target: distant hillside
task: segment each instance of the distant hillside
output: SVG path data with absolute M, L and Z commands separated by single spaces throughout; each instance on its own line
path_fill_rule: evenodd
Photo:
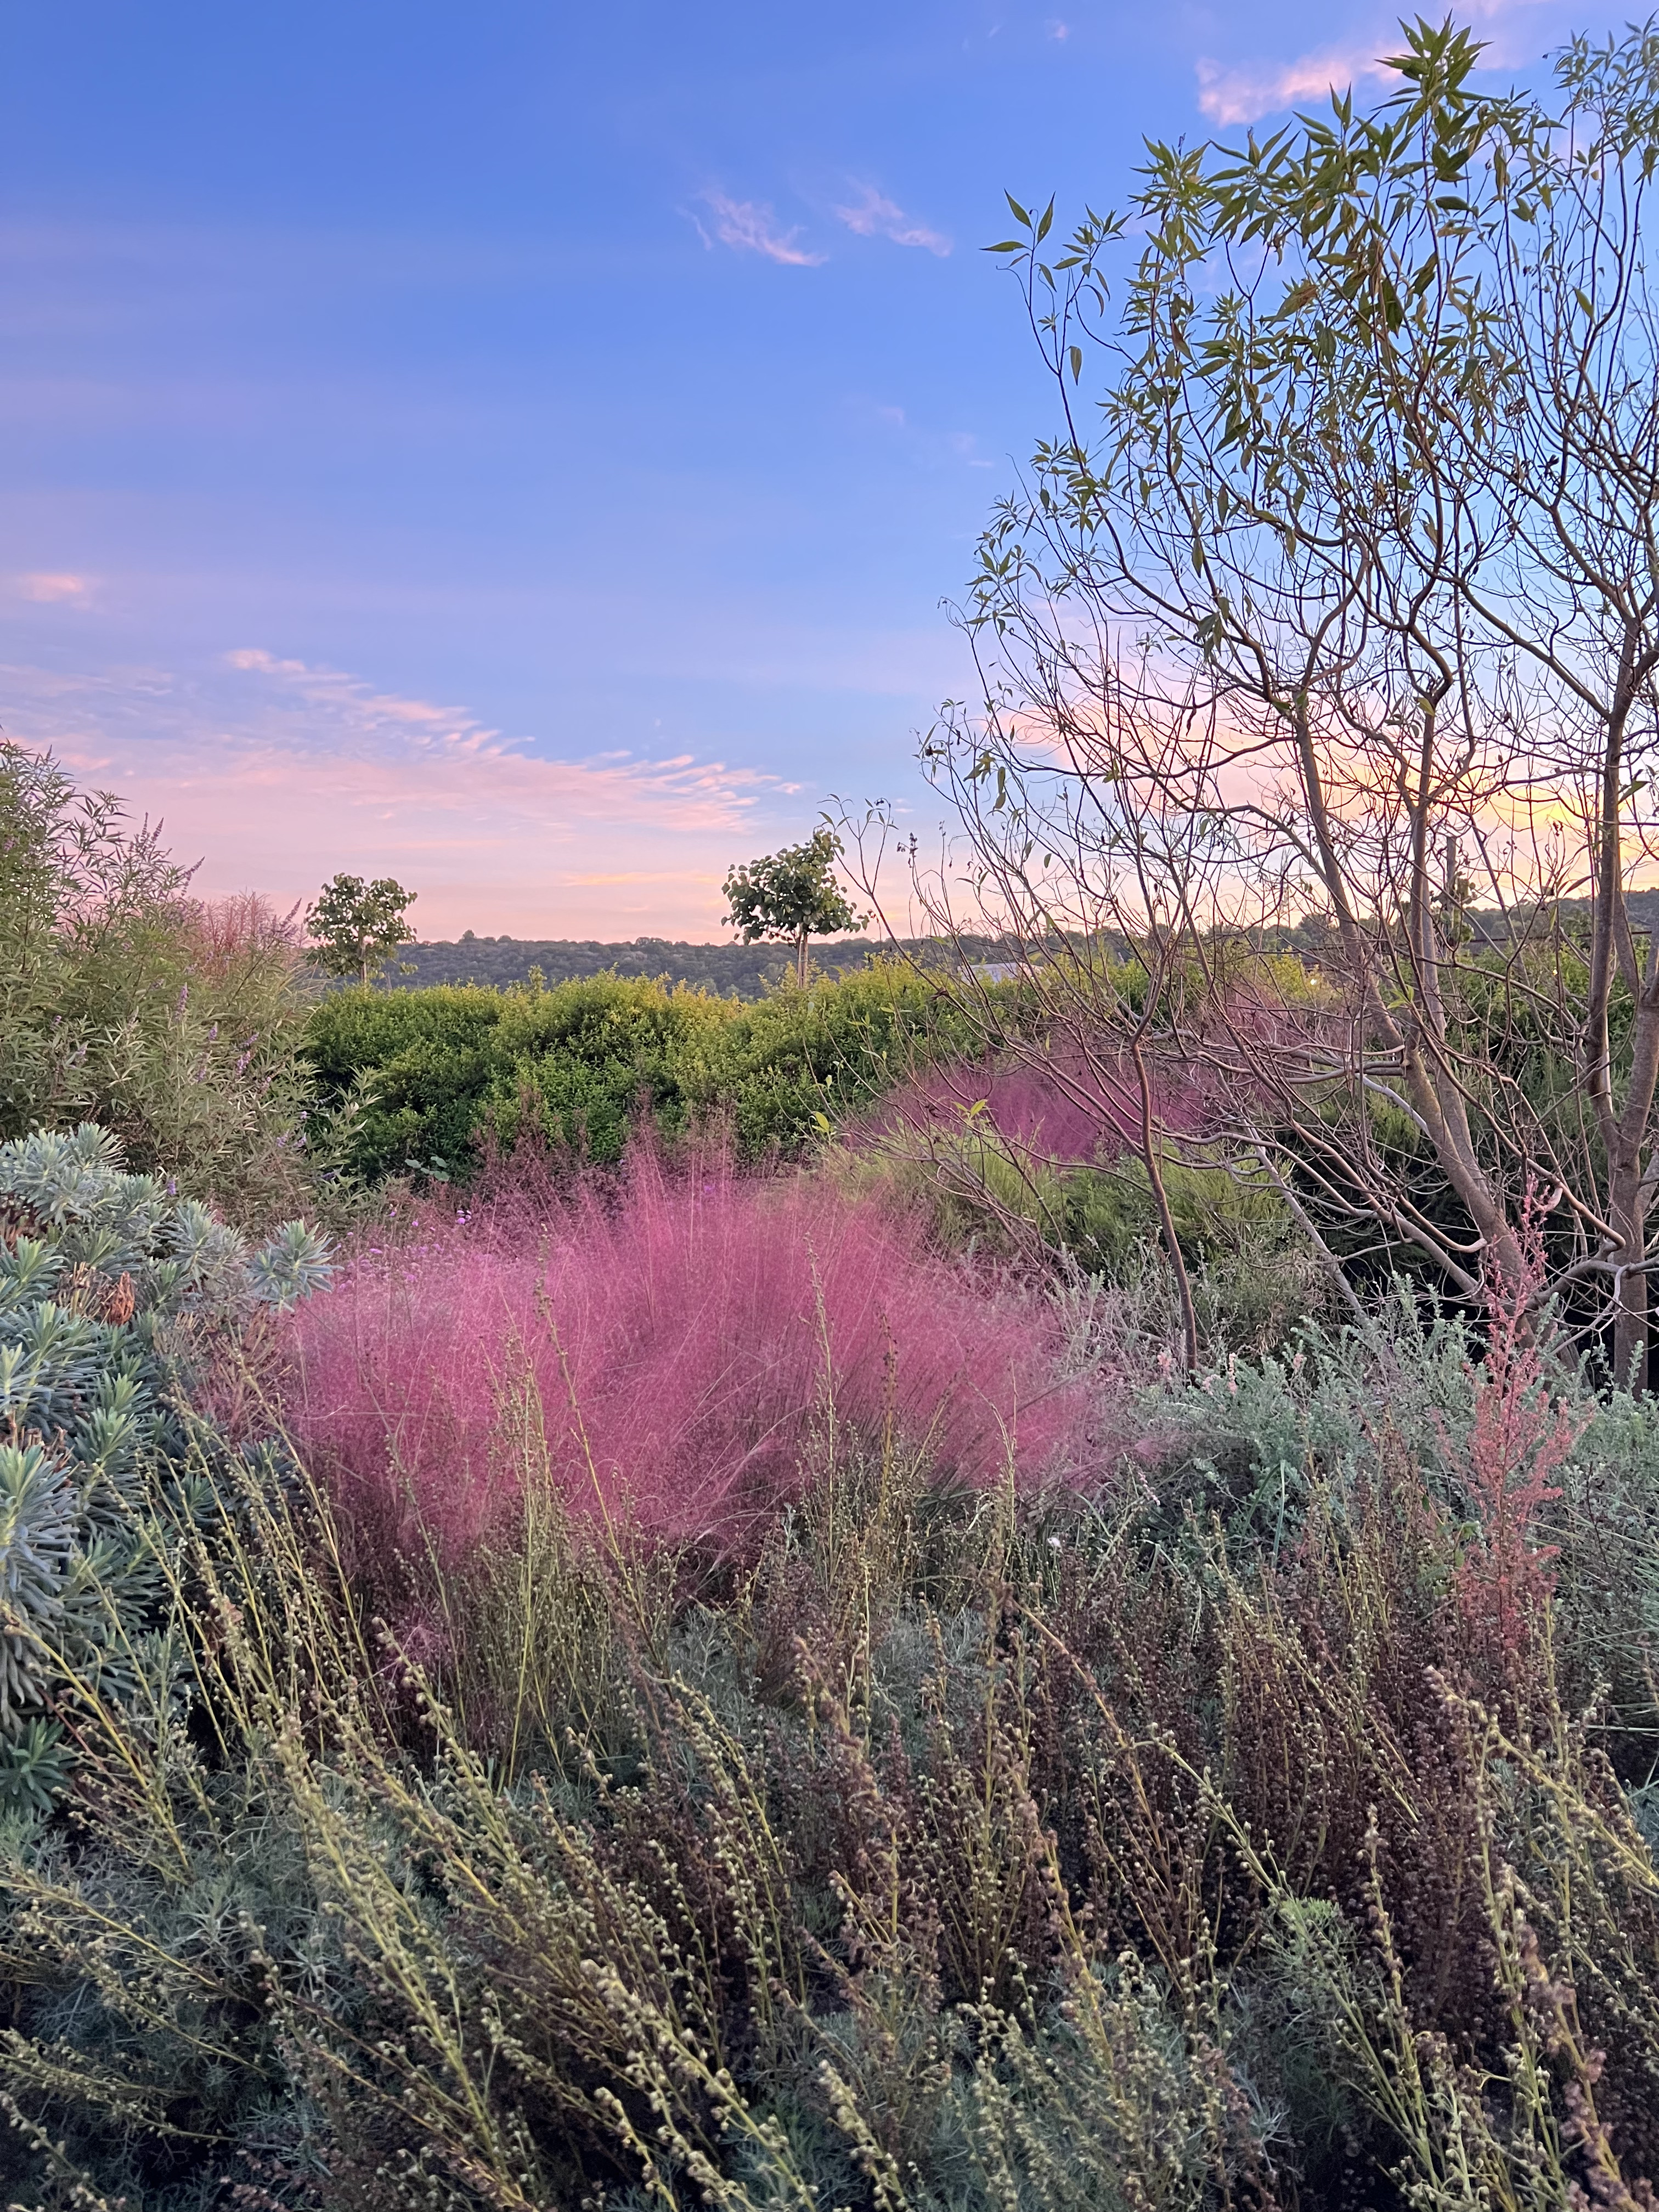
M 414 972 L 400 975 L 394 962 L 382 980 L 385 988 L 416 988 L 444 983 L 476 983 L 500 988 L 525 983 L 537 968 L 548 986 L 612 971 L 624 977 L 661 979 L 742 1000 L 756 1000 L 782 981 L 793 962 L 789 946 L 775 944 L 697 944 L 647 936 L 622 943 L 585 940 L 529 940 L 468 933 L 455 942 L 431 942 L 404 948 L 401 958 Z M 821 974 L 836 977 L 856 970 L 884 948 L 929 963 L 955 966 L 959 960 L 1006 961 L 1017 957 L 1017 949 L 989 936 L 965 935 L 950 946 L 937 939 L 905 939 L 890 946 L 872 937 L 828 940 L 812 946 L 813 966 Z M 1330 924 L 1317 918 L 1268 936 L 1268 945 L 1311 953 L 1322 943 Z M 1630 893 L 1629 908 L 1632 927 L 1644 933 L 1659 925 L 1659 889 Z M 1571 934 L 1588 927 L 1589 909 L 1584 901 L 1564 901 L 1558 910 Z M 1502 926 L 1495 915 L 1478 911 L 1473 917 L 1480 937 L 1501 936 Z
M 385 980 L 391 988 L 416 988 L 443 983 L 477 983 L 500 988 L 525 982 L 537 968 L 548 986 L 612 971 L 624 977 L 649 977 L 745 1000 L 757 1000 L 782 980 L 793 964 L 790 947 L 775 944 L 696 944 L 645 937 L 627 943 L 480 937 L 468 932 L 457 942 L 425 943 L 405 948 L 401 959 L 415 972 L 399 975 L 395 962 Z M 814 967 L 826 975 L 837 976 L 861 968 L 882 944 L 868 938 L 828 940 L 811 948 Z M 953 963 L 961 957 L 993 959 L 1006 951 L 990 938 L 964 938 L 957 948 L 927 939 L 902 940 L 896 949 L 927 963 Z

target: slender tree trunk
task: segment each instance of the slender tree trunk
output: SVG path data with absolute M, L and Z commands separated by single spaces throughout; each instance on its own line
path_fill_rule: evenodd
M 1608 1156 L 1608 1218 L 1615 1240 L 1614 1352 L 1615 1376 L 1640 1395 L 1646 1388 L 1650 1340 L 1648 1278 L 1641 1267 L 1646 1257 L 1646 1222 L 1650 1196 L 1645 1185 L 1643 1153 L 1659 1077 L 1659 941 L 1650 944 L 1646 977 L 1637 994 L 1628 1090 Z
M 799 933 L 797 942 L 797 980 L 800 988 L 805 989 L 807 982 L 808 957 L 808 933 L 804 929 Z
M 1616 1380 L 1640 1395 L 1646 1389 L 1649 1352 L 1649 1286 L 1641 1262 L 1644 1257 L 1645 1228 L 1639 1206 L 1635 1202 L 1634 1177 L 1622 1172 L 1613 1177 L 1613 1199 L 1609 1209 L 1611 1224 L 1617 1235 L 1613 1357 Z
M 1592 942 L 1586 1023 L 1586 1083 L 1607 1154 L 1607 1222 L 1613 1233 L 1613 1361 L 1616 1380 L 1642 1394 L 1648 1382 L 1650 1291 L 1644 1272 L 1647 1202 L 1643 1192 L 1643 1146 L 1659 1074 L 1659 939 L 1650 942 L 1646 979 L 1635 971 L 1633 942 L 1626 979 L 1636 1003 L 1629 1082 L 1621 1111 L 1614 1097 L 1610 1009 L 1613 983 L 1620 964 L 1621 933 L 1630 935 L 1625 896 L 1620 815 L 1626 717 L 1635 685 L 1636 638 L 1627 629 L 1603 752 L 1599 849 L 1595 856 Z
M 1184 1259 L 1180 1249 L 1155 1145 L 1151 1085 L 1139 1036 L 1133 1041 L 1132 1050 L 1139 1079 L 1141 1100 L 1142 1153 L 1158 1212 L 1165 1245 L 1176 1280 L 1182 1321 L 1185 1367 L 1188 1374 L 1195 1374 L 1199 1365 L 1199 1346 L 1195 1310 Z

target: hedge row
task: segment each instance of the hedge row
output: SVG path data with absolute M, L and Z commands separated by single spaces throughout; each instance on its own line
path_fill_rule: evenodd
M 453 986 L 391 993 L 353 990 L 331 994 L 313 1012 L 305 1048 L 329 1104 L 362 1097 L 349 1164 L 370 1180 L 413 1168 L 455 1175 L 474 1164 L 485 1134 L 509 1146 L 529 1127 L 591 1160 L 616 1160 L 634 1118 L 645 1111 L 669 1137 L 718 1116 L 726 1121 L 741 1157 L 794 1152 L 837 1121 L 867 1107 L 919 1065 L 975 1048 L 973 1018 L 947 987 L 899 962 L 877 962 L 852 976 L 744 1004 L 692 989 L 610 975 L 534 991 Z

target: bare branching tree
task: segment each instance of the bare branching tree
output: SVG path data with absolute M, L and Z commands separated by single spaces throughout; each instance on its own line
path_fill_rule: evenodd
M 1643 230 L 1659 143 L 1659 33 L 1563 52 L 1547 99 L 1475 88 L 1479 47 L 1464 31 L 1417 23 L 1394 64 L 1401 85 L 1368 115 L 1335 97 L 1329 113 L 1236 149 L 1152 147 L 1127 218 L 1087 216 L 1060 251 L 1048 213 L 1012 205 L 1018 234 L 1002 243 L 1060 397 L 1064 423 L 991 522 L 964 618 L 983 676 L 983 702 L 946 709 L 927 750 L 967 830 L 975 921 L 1017 939 L 1034 989 L 1089 1077 L 1135 1084 L 1150 1054 L 1205 1087 L 1205 1143 L 1273 1182 L 1334 1257 L 1409 1247 L 1463 1296 L 1532 1279 L 1541 1233 L 1550 1289 L 1579 1303 L 1624 1375 L 1645 1375 L 1659 1043 L 1659 928 L 1640 945 L 1631 902 L 1656 855 L 1650 767 L 1659 719 L 1659 343 Z M 936 927 L 959 918 L 944 875 L 927 886 Z M 1152 1127 L 1146 1094 L 1148 1160 L 1180 1137 Z

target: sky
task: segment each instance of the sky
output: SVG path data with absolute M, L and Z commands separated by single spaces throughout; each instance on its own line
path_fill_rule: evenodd
M 947 608 L 971 574 L 975 536 L 1052 415 L 1012 283 L 980 249 L 1008 229 L 1003 191 L 1070 217 L 1126 198 L 1146 137 L 1194 139 L 1323 103 L 1331 82 L 1382 86 L 1375 58 L 1399 46 L 1389 9 L 1285 0 L 1224 9 L 1176 0 L 854 0 L 818 7 L 728 0 L 289 0 L 278 9 L 186 0 L 0 1 L 0 726 L 155 820 L 205 895 L 257 890 L 286 908 L 341 870 L 411 886 L 421 935 L 718 939 L 726 868 L 811 833 L 825 809 L 884 798 L 929 832 L 939 815 L 915 757 L 940 701 L 969 692 L 972 670 Z M 1623 12 L 1564 0 L 1485 0 L 1467 9 L 1503 74 L 1528 74 L 1571 30 L 1615 27 Z

